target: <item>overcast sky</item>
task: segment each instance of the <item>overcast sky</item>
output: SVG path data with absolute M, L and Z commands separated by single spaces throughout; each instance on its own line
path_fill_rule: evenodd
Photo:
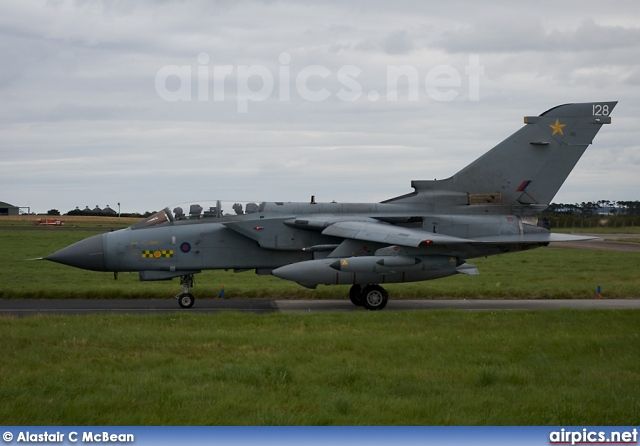
M 603 199 L 640 201 L 640 14 L 637 1 L 538 1 L 534 2 L 422 1 L 63 1 L 0 2 L 0 200 L 41 212 L 108 205 L 126 212 L 153 210 L 181 202 L 205 199 L 307 201 L 312 194 L 320 201 L 379 201 L 409 192 L 411 179 L 447 178 L 521 127 L 524 115 L 537 115 L 556 105 L 573 102 L 620 101 L 612 115 L 613 124 L 604 127 L 553 201 L 570 203 Z M 402 76 L 396 88 L 389 88 L 389 67 L 404 67 L 419 78 L 417 89 Z

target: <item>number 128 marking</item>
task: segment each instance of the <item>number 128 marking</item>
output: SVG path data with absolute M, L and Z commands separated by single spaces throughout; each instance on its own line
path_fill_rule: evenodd
M 609 108 L 607 104 L 593 104 L 592 109 L 593 107 L 593 115 L 599 115 L 608 116 L 609 114 Z

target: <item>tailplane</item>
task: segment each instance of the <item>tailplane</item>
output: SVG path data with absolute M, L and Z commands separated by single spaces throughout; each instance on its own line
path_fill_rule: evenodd
M 541 210 L 549 204 L 603 124 L 611 123 L 610 115 L 617 102 L 613 101 L 559 105 L 537 116 L 525 117 L 525 126 L 450 178 L 437 181 L 413 181 L 412 185 L 418 195 L 423 192 L 447 196 L 449 191 L 456 196 L 467 193 L 469 205 L 480 204 L 509 206 L 513 208 L 534 208 Z M 401 200 L 406 197 L 399 197 L 388 201 Z

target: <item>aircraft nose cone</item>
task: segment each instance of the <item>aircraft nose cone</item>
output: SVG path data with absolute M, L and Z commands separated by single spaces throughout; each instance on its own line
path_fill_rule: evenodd
M 106 271 L 105 259 L 103 245 L 104 234 L 87 238 L 60 250 L 46 257 L 44 259 L 66 265 L 89 270 L 98 271 Z

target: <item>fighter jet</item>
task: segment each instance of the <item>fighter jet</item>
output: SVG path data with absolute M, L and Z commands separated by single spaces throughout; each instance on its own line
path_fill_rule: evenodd
M 380 284 L 424 281 L 460 274 L 479 274 L 469 259 L 538 248 L 553 242 L 585 240 L 589 238 L 551 233 L 548 221 L 538 216 L 547 207 L 602 125 L 611 123 L 610 115 L 617 102 L 595 102 L 560 105 L 537 116 L 525 116 L 523 127 L 451 177 L 443 180 L 413 180 L 412 192 L 377 203 L 319 203 L 313 197 L 307 202 L 230 202 L 214 201 L 164 209 L 128 228 L 90 237 L 48 256 L 46 260 L 94 271 L 121 272 L 138 272 L 141 281 L 180 279 L 182 292 L 176 296 L 181 307 L 188 308 L 194 304 L 194 297 L 190 292 L 196 274 L 209 269 L 255 270 L 256 274 L 268 274 L 312 288 L 322 285 L 350 285 L 349 297 L 353 304 L 371 310 L 382 310 L 388 302 L 388 293 Z

